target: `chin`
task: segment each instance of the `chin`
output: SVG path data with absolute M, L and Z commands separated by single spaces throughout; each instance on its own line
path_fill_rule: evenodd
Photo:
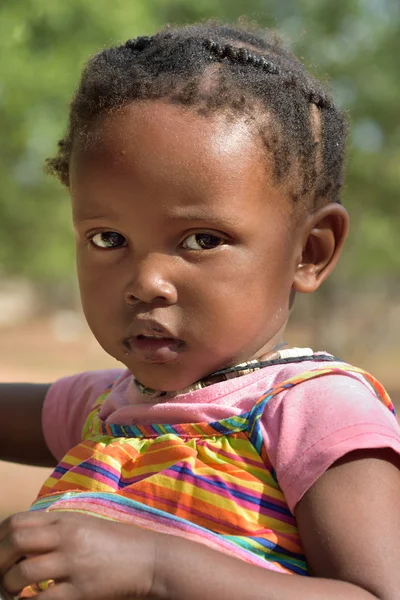
M 142 364 L 139 368 L 138 365 L 127 364 L 130 361 L 127 361 L 126 366 L 138 381 L 147 387 L 159 391 L 170 392 L 174 392 L 185 389 L 203 377 L 203 374 L 195 374 L 191 377 L 188 377 L 187 370 L 183 373 L 176 372 L 172 369 L 170 364 L 166 363 L 153 364 L 151 367 L 144 369 Z
M 131 371 L 135 378 L 141 383 L 145 386 L 160 392 L 176 392 L 184 389 L 190 386 L 199 379 L 191 380 L 181 378 L 177 379 L 168 378 L 150 377 L 141 376 L 136 374 L 134 370 Z

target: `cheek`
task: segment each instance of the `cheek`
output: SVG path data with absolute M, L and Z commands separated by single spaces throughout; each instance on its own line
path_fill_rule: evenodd
M 118 287 L 118 283 L 122 280 L 116 275 L 116 269 L 107 269 L 102 266 L 96 266 L 91 260 L 90 262 L 83 252 L 77 254 L 77 272 L 82 305 L 85 316 L 91 329 L 100 318 L 104 328 L 104 323 L 109 322 L 108 318 L 115 309 L 116 302 L 119 306 L 117 299 L 121 293 Z
M 291 286 L 291 280 L 287 273 L 288 269 L 284 262 L 276 257 L 260 259 L 258 252 L 246 253 L 236 252 L 231 254 L 227 260 L 213 262 L 212 269 L 200 269 L 192 274 L 191 280 L 196 283 L 186 287 L 185 293 L 187 302 L 197 308 L 197 314 L 201 313 L 203 317 L 202 323 L 207 322 L 207 327 L 220 330 L 225 328 L 238 330 L 253 322 L 260 324 L 265 322 L 266 318 L 274 320 L 274 315 L 286 309 L 288 305 Z

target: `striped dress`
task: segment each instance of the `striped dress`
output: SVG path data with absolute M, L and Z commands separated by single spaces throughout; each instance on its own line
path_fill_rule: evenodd
M 216 422 L 172 425 L 162 424 L 124 426 L 104 423 L 99 417 L 100 409 L 110 390 L 105 391 L 97 400 L 85 424 L 82 442 L 67 454 L 44 484 L 32 510 L 58 510 L 79 512 L 184 537 L 258 566 L 289 574 L 309 575 L 295 519 L 288 507 L 263 443 L 260 420 L 266 405 L 274 396 L 307 380 L 335 373 L 357 372 L 363 374 L 386 406 L 394 413 L 394 408 L 382 386 L 371 376 L 356 368 L 345 366 L 314 369 L 292 378 L 270 389 L 260 398 L 249 412 Z M 49 586 L 49 582 L 25 590 L 20 597 L 30 597 Z

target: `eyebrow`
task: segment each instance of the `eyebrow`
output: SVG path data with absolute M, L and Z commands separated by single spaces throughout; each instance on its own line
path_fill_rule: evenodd
M 99 211 L 99 212 L 89 209 L 82 209 L 78 208 L 77 210 L 73 211 L 73 220 L 75 221 L 77 220 L 86 222 L 87 221 L 105 220 L 110 219 L 110 214 L 106 215 Z
M 236 226 L 239 220 L 231 217 L 231 215 L 218 215 L 208 211 L 189 208 L 187 209 L 179 209 L 166 214 L 164 219 L 165 223 L 184 221 L 208 221 L 222 226 Z M 80 212 L 77 211 L 73 216 L 75 221 L 79 220 L 79 222 L 87 222 L 105 220 L 109 220 L 112 215 L 106 215 L 89 211 Z
M 87 221 L 102 220 L 106 220 L 110 218 L 110 215 L 106 216 L 107 215 L 95 214 L 86 214 L 80 215 L 79 213 L 79 220 L 82 221 Z
M 221 225 L 235 226 L 238 222 L 238 219 L 232 218 L 232 216 L 228 214 L 216 214 L 209 210 L 190 207 L 186 208 L 179 207 L 179 208 L 173 210 L 167 214 L 165 220 L 168 221 L 207 221 L 217 223 Z

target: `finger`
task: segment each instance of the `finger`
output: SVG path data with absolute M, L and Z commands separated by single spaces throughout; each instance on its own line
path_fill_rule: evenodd
M 28 585 L 32 585 L 38 582 L 56 579 L 61 580 L 67 576 L 67 572 L 65 562 L 59 554 L 55 553 L 49 553 L 44 555 L 30 557 L 11 567 L 3 577 L 3 585 L 8 591 L 15 595 Z
M 4 588 L 2 584 L 0 584 L 0 600 L 14 600 L 14 596 L 10 596 L 12 595 Z
M 38 597 L 42 600 L 82 600 L 82 596 L 71 583 L 67 582 L 60 582 L 51 587 L 45 591 L 40 593 Z
M 60 534 L 57 528 L 48 525 L 40 527 L 20 527 L 12 529 L 6 538 L 4 538 L 0 544 L 0 573 L 3 574 L 16 562 L 28 554 L 42 554 L 54 550 L 58 547 L 60 540 Z
M 36 527 L 57 522 L 59 516 L 53 512 L 31 511 L 27 511 L 25 512 L 15 513 L 0 523 L 0 541 L 7 535 L 9 531 L 23 527 Z

